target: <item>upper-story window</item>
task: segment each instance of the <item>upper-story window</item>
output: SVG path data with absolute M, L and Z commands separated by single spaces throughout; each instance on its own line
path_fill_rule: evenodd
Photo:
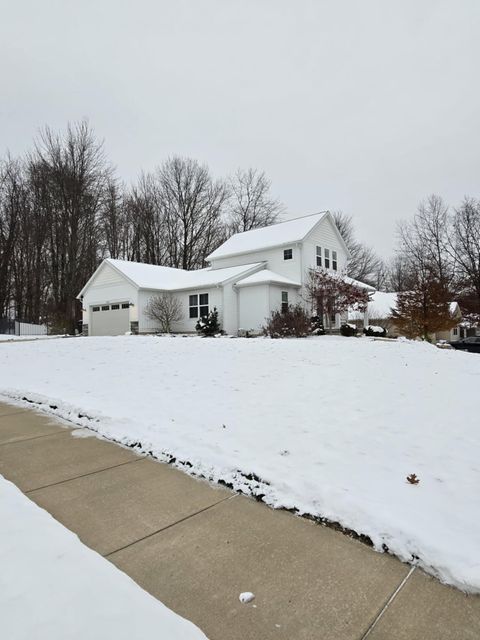
M 293 259 L 293 249 L 285 249 L 283 253 L 284 257 L 284 260 L 289 260 Z
M 332 251 L 332 269 L 336 271 L 337 271 L 338 266 L 337 257 L 337 251 L 333 250 Z
M 316 266 L 318 267 L 322 267 L 322 249 L 320 246 L 316 246 Z
M 324 251 L 324 265 L 326 269 L 329 269 L 330 267 L 330 253 L 329 249 L 325 248 Z
M 288 310 L 289 303 L 288 298 L 288 292 L 286 291 L 282 291 L 281 296 L 281 301 L 282 299 L 281 305 L 281 309 L 282 313 L 286 313 Z
M 203 294 L 194 294 L 189 296 L 189 318 L 202 318 L 208 316 L 209 312 L 209 296 L 207 292 Z

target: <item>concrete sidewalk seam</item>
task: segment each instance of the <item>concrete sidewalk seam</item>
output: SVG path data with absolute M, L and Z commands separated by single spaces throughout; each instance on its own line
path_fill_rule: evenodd
M 21 438 L 17 440 L 7 441 L 9 442 L 0 443 L 0 446 L 4 446 L 22 443 L 47 437 L 51 437 L 62 436 L 71 432 L 66 430 L 65 433 L 60 432 L 56 433 L 50 433 L 44 434 L 37 436 L 33 436 L 29 438 Z
M 416 566 L 412 566 L 407 574 L 403 579 L 376 617 L 360 640 L 366 640 L 370 634 L 372 632 L 387 610 L 394 601 L 409 579 L 414 572 L 417 567 Z
M 56 482 L 31 489 L 23 492 L 27 495 L 36 491 L 39 491 L 51 487 L 63 484 L 82 478 L 100 473 L 119 467 L 138 462 L 146 458 L 140 457 L 135 460 L 131 460 L 124 462 L 100 469 L 95 470 L 84 474 L 82 474 Z
M 105 559 L 117 553 L 133 546 L 139 543 L 165 531 L 213 508 L 238 496 L 238 494 L 234 494 L 205 507 L 194 513 L 188 515 L 147 535 L 104 555 Z

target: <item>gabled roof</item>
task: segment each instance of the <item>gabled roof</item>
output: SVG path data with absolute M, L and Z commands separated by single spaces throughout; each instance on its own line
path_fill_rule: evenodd
M 267 269 L 263 269 L 248 276 L 235 283 L 238 287 L 262 284 L 269 284 L 269 283 L 300 288 L 302 283 L 297 282 Z
M 334 222 L 328 210 L 310 215 L 288 220 L 264 227 L 236 234 L 231 237 L 207 257 L 208 261 L 230 256 L 262 250 L 284 245 L 300 242 L 307 236 L 320 221 L 328 217 Z M 347 253 L 349 252 L 337 228 L 333 222 L 336 232 Z
M 78 295 L 80 298 L 103 266 L 107 264 L 120 273 L 132 284 L 141 289 L 145 289 L 165 291 L 181 290 L 220 285 L 232 279 L 249 274 L 262 267 L 262 263 L 255 263 L 220 269 L 213 269 L 209 268 L 191 271 L 162 266 L 112 259 L 108 258 L 104 260 Z

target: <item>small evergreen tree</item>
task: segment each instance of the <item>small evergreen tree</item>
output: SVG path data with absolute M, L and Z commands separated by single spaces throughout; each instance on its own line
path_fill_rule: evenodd
M 222 332 L 220 326 L 218 319 L 218 312 L 216 308 L 215 308 L 208 314 L 209 315 L 199 319 L 196 325 L 197 332 L 203 335 L 208 337 L 212 337 Z
M 457 320 L 452 316 L 448 299 L 448 293 L 439 280 L 433 277 L 431 273 L 420 272 L 415 275 L 410 290 L 398 293 L 396 306 L 392 313 L 392 321 L 402 334 L 409 338 L 415 338 L 420 337 L 426 340 L 430 340 L 430 336 L 436 332 L 449 330 L 457 324 Z

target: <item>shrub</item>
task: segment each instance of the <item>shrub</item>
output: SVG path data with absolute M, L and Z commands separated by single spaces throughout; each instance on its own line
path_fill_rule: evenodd
M 363 333 L 367 336 L 374 337 L 386 337 L 387 333 L 387 331 L 384 327 L 372 325 L 369 325 L 363 329 Z
M 311 333 L 314 335 L 325 335 L 325 330 L 322 317 L 317 315 L 311 317 L 310 321 Z
M 351 337 L 356 335 L 356 329 L 355 325 L 345 323 L 340 326 L 340 331 L 341 335 L 347 337 Z
M 218 312 L 215 307 L 208 315 L 198 320 L 196 327 L 197 332 L 203 335 L 208 337 L 212 337 L 216 335 L 221 333 L 221 330 L 218 319 Z
M 264 333 L 272 338 L 280 338 L 292 336 L 297 337 L 305 337 L 311 333 L 311 326 L 310 319 L 301 304 L 289 305 L 287 309 L 283 311 L 273 311 L 269 320 L 263 329 Z

